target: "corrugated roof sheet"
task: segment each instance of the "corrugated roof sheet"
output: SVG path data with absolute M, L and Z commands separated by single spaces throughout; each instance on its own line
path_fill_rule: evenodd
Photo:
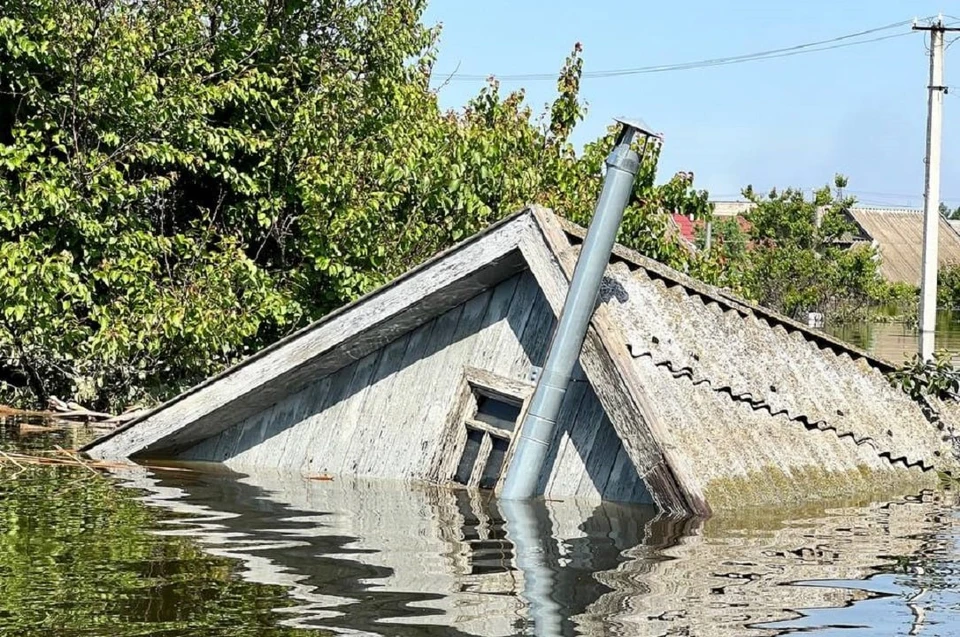
M 630 272 L 623 266 L 613 276 L 620 294 L 610 297 L 609 305 L 627 342 L 636 375 L 673 440 L 661 442 L 678 448 L 689 465 L 688 479 L 694 479 L 713 508 L 726 508 L 748 500 L 753 505 L 802 500 L 814 492 L 820 497 L 840 495 L 844 492 L 870 490 L 873 486 L 924 479 L 917 469 L 945 468 L 951 447 L 904 393 L 892 387 L 882 373 L 865 360 L 818 346 L 806 333 L 718 303 L 680 285 L 673 285 L 642 268 Z
M 906 394 L 890 385 L 884 374 L 887 364 L 765 308 L 754 306 L 618 246 L 616 256 L 624 260 L 609 268 L 602 297 L 633 361 L 633 374 L 668 436 L 658 442 L 674 449 L 681 458 L 675 469 L 716 508 L 764 504 L 906 487 L 929 483 L 935 469 L 948 470 L 955 465 L 951 443 Z M 567 231 L 579 237 L 580 232 L 564 223 Z M 952 424 L 953 414 L 943 414 Z
M 921 275 L 923 232 L 923 214 L 921 210 L 909 209 L 854 207 L 849 212 L 851 216 L 873 240 L 877 242 L 882 261 L 881 272 L 886 279 L 893 282 L 902 282 L 919 286 Z M 951 263 L 960 263 L 960 234 L 946 219 L 940 218 L 939 227 L 939 248 L 938 261 L 940 266 Z

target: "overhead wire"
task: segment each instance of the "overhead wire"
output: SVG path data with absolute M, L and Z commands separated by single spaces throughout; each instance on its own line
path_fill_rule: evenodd
M 781 48 L 734 56 L 719 57 L 679 63 L 585 72 L 580 76 L 584 79 L 596 79 L 697 69 L 782 58 L 872 43 L 911 35 L 913 30 L 865 39 L 858 38 L 909 25 L 915 24 L 920 20 L 930 20 L 936 16 L 930 16 L 921 19 L 907 20 L 843 35 L 828 39 Z M 890 199 L 915 201 L 917 196 L 900 193 L 886 193 L 858 191 L 869 198 L 864 203 L 884 205 L 880 200 L 887 199 L 886 205 L 890 205 Z M 530 73 L 495 76 L 499 81 L 528 81 L 555 80 L 558 73 Z M 492 75 L 462 74 L 455 71 L 447 77 L 446 82 L 457 81 L 475 81 L 488 79 Z M 951 26 L 960 23 L 960 17 L 946 16 L 953 21 L 945 26 Z M 960 36 L 947 44 L 949 48 Z M 944 201 L 952 201 L 949 197 Z
M 721 57 L 678 63 L 584 72 L 581 77 L 585 79 L 597 79 L 635 75 L 669 72 L 730 65 L 763 60 L 781 58 L 866 44 L 911 35 L 911 31 L 858 40 L 857 38 L 912 24 L 914 20 L 905 20 L 828 39 L 742 55 Z M 530 73 L 524 74 L 493 75 L 500 81 L 538 81 L 555 80 L 558 73 Z M 488 79 L 492 75 L 464 74 L 454 72 L 448 76 L 448 81 L 475 81 Z

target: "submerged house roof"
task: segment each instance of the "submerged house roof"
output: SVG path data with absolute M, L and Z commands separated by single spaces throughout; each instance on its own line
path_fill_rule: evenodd
M 952 471 L 954 458 L 950 444 L 913 401 L 891 387 L 883 374 L 894 368 L 890 363 L 774 312 L 697 281 L 621 246 L 616 246 L 581 354 L 582 373 L 612 426 L 612 432 L 661 511 L 706 514 L 715 508 L 756 504 L 776 505 L 788 499 L 936 483 L 936 470 Z M 545 312 L 559 315 L 585 231 L 541 208 L 530 208 L 505 219 L 375 291 L 286 338 L 94 442 L 84 449 L 96 457 L 175 456 L 210 440 L 244 420 L 277 406 L 270 418 L 302 408 L 284 403 L 290 396 L 388 346 L 405 335 L 523 272 L 534 278 Z M 390 453 L 404 445 L 403 432 L 380 443 L 380 433 L 365 443 L 378 457 L 369 462 L 391 463 Z M 421 387 L 400 387 L 377 399 L 376 410 L 388 410 L 411 395 L 425 403 L 432 397 L 416 395 Z M 493 338 L 479 360 L 489 360 L 501 341 Z M 529 379 L 513 365 L 509 381 L 520 384 Z M 270 423 L 256 424 L 265 432 Z
M 865 233 L 867 238 L 876 242 L 881 256 L 881 272 L 886 280 L 920 286 L 923 238 L 923 211 L 918 209 L 900 208 L 878 208 L 854 207 L 849 210 L 849 214 Z M 941 267 L 948 264 L 960 263 L 960 234 L 953 225 L 941 217 L 939 222 L 938 245 L 938 262 Z

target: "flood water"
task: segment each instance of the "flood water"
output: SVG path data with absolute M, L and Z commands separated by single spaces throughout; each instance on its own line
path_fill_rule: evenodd
M 913 357 L 917 350 L 918 337 L 916 328 L 900 322 L 865 322 L 848 324 L 828 325 L 826 331 L 839 338 L 853 344 L 889 361 L 898 364 Z M 935 337 L 935 346 L 937 350 L 945 349 L 953 353 L 955 359 L 960 358 L 960 313 L 955 311 L 941 310 L 937 313 Z
M 568 502 L 501 503 L 484 493 L 347 480 L 315 481 L 271 475 L 243 476 L 196 465 L 193 471 L 132 467 L 105 477 L 81 467 L 22 467 L 0 463 L 0 635 L 130 636 L 255 635 L 285 636 L 327 634 L 421 636 L 460 635 L 960 635 L 960 529 L 956 493 L 945 491 L 880 502 L 845 502 L 776 511 L 743 510 L 704 521 L 667 519 L 644 507 Z M 3 449 L 71 444 L 73 434 L 35 434 L 7 423 L 3 428 Z

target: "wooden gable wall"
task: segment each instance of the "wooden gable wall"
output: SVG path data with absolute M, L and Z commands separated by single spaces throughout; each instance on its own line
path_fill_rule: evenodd
M 466 369 L 491 373 L 518 387 L 526 399 L 534 387 L 527 382 L 532 366 L 542 365 L 554 324 L 553 313 L 532 274 L 528 271 L 511 277 L 333 373 L 318 379 L 302 390 L 180 453 L 182 459 L 220 461 L 237 470 L 268 468 L 310 475 L 329 474 L 445 482 L 451 478 L 467 438 L 458 409 Z M 623 501 L 650 501 L 645 486 L 581 371 L 564 404 L 560 425 L 541 484 L 544 494 L 553 498 L 575 497 Z

